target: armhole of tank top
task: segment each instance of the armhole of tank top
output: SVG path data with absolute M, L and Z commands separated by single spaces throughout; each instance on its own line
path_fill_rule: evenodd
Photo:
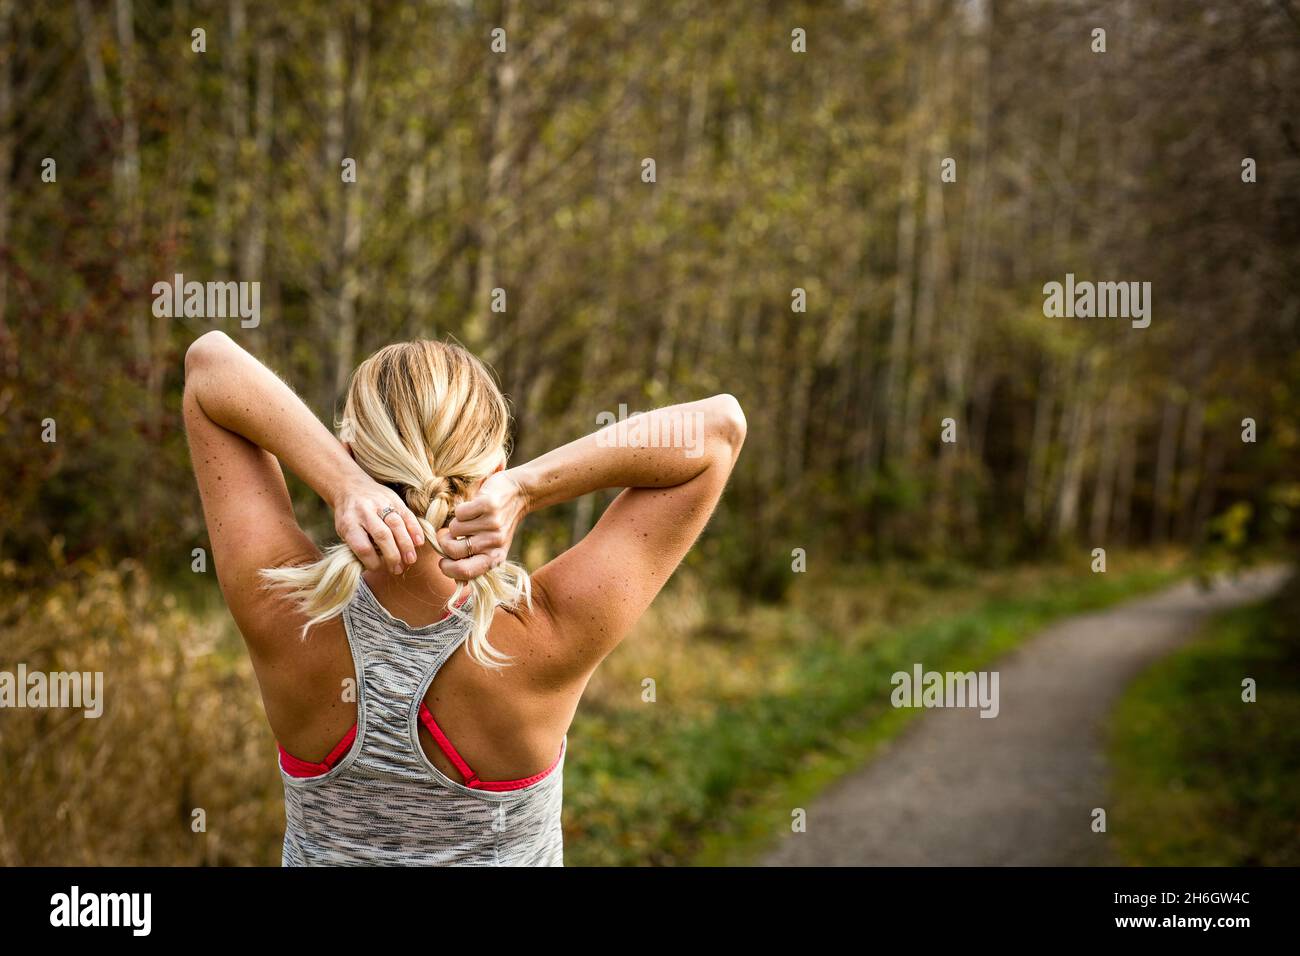
M 286 785 L 301 789 L 308 789 L 332 780 L 347 770 L 360 754 L 366 740 L 366 700 L 363 656 L 353 636 L 352 615 L 357 600 L 355 596 L 343 609 L 340 616 L 344 626 L 345 636 L 353 663 L 356 699 L 356 733 L 351 748 L 336 764 L 325 773 L 308 777 L 294 777 L 286 773 L 277 761 L 277 768 Z
M 450 778 L 433 763 L 420 744 L 419 731 L 422 725 L 419 717 L 421 706 L 435 678 L 452 654 L 467 640 L 468 628 L 462 636 L 452 642 L 438 655 L 428 674 L 423 677 L 412 700 L 408 715 L 408 738 L 419 763 L 435 784 L 447 790 L 474 798 L 486 803 L 504 803 L 520 799 L 541 789 L 549 782 L 561 777 L 564 758 L 567 753 L 567 733 L 563 739 L 559 754 L 551 768 L 537 781 L 525 787 L 502 791 L 496 791 L 469 787 Z

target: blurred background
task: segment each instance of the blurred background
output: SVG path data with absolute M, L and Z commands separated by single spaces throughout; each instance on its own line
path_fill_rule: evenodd
M 789 821 L 789 810 L 896 730 L 887 687 L 894 661 L 984 660 L 1052 620 L 1223 565 L 1286 560 L 1300 533 L 1300 6 L 1293 0 L 921 0 L 580 2 L 0 0 L 0 669 L 104 671 L 107 705 L 100 721 L 65 711 L 0 711 L 0 864 L 276 864 L 283 823 L 275 750 L 240 641 L 221 603 L 212 567 L 194 571 L 194 549 L 208 547 L 180 418 L 183 350 L 198 334 L 218 326 L 280 373 L 329 422 L 354 365 L 394 339 L 452 336 L 492 364 L 515 410 L 517 460 L 594 430 L 598 416 L 732 391 L 748 412 L 750 437 L 713 525 L 644 622 L 597 676 L 571 733 L 565 813 L 569 863 L 668 864 L 747 861 Z M 1300 603 L 1293 590 L 1232 620 L 1232 646 L 1288 688 L 1267 744 L 1224 749 L 1203 738 L 1161 755 L 1162 779 L 1205 794 L 1186 813 L 1217 821 L 1190 850 L 1149 830 L 1124 845 L 1129 862 L 1297 862 Z M 155 317 L 151 287 L 179 272 L 189 281 L 260 281 L 261 322 Z M 1151 282 L 1152 322 L 1043 317 L 1043 284 L 1080 279 Z M 597 494 L 528 521 L 520 553 L 532 568 L 581 538 L 610 498 Z M 333 527 L 322 504 L 293 483 L 300 519 L 325 542 Z M 1248 805 L 1225 787 L 1263 776 L 1268 796 Z M 640 698 L 646 675 L 661 688 L 653 707 Z M 1225 717 L 1219 739 L 1252 739 Z M 1107 549 L 1107 573 L 1092 572 L 1093 548 Z M 207 832 L 191 831 L 193 809 L 206 810 Z

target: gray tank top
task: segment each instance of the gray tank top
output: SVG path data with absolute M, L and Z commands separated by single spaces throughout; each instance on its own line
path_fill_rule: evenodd
M 496 792 L 455 782 L 433 765 L 420 746 L 418 735 L 420 704 L 441 666 L 468 636 L 469 625 L 455 616 L 416 629 L 393 617 L 379 602 L 364 581 L 342 615 L 358 679 L 356 737 L 349 752 L 326 774 L 298 779 L 280 769 L 285 791 L 286 826 L 282 858 L 283 865 L 483 865 L 562 866 L 562 773 L 567 740 L 552 771 L 520 789 Z

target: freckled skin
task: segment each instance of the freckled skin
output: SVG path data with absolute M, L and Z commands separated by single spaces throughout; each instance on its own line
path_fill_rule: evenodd
M 483 779 L 512 779 L 536 773 L 551 765 L 591 675 L 640 617 L 705 527 L 744 441 L 745 417 L 729 395 L 647 413 L 652 416 L 698 415 L 704 424 L 703 453 L 689 458 L 680 448 L 631 448 L 591 435 L 486 480 L 459 509 L 448 531 L 455 532 L 463 508 L 497 494 L 482 520 L 495 520 L 505 548 L 525 514 L 605 488 L 624 488 L 582 541 L 533 573 L 533 608 L 498 609 L 489 636 L 494 647 L 513 658 L 512 666 L 488 671 L 459 649 L 444 666 L 425 698 L 439 724 Z M 272 729 L 287 751 L 307 761 L 321 761 L 355 723 L 355 702 L 342 700 L 344 681 L 356 678 L 342 623 L 336 619 L 318 625 L 301 641 L 302 620 L 289 604 L 260 586 L 260 569 L 314 561 L 321 552 L 297 525 L 281 468 L 281 459 L 319 493 L 337 479 L 336 470 L 356 465 L 285 384 L 223 335 L 209 332 L 187 354 L 183 411 L 217 573 L 230 610 L 247 644 Z M 472 577 L 471 558 L 445 566 L 427 541 L 401 576 L 382 570 L 365 572 L 366 581 L 389 612 L 417 628 L 443 616 L 457 577 Z M 456 780 L 456 770 L 421 728 L 423 748 L 438 768 Z M 497 495 L 512 486 L 519 495 Z

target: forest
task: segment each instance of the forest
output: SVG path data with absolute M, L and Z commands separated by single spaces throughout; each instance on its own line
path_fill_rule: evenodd
M 490 363 L 512 405 L 514 460 L 525 460 L 632 411 L 730 391 L 748 412 L 749 438 L 724 502 L 683 573 L 682 589 L 718 594 L 712 609 L 793 599 L 792 553 L 802 548 L 812 572 L 901 567 L 1014 569 L 1105 548 L 1113 561 L 1154 551 L 1241 553 L 1295 544 L 1300 491 L 1300 7 L 1294 0 L 664 0 L 656 3 L 491 1 L 0 0 L 0 532 L 0 658 L 116 655 L 110 635 L 131 631 L 150 648 L 139 681 L 175 680 L 164 708 L 240 679 L 215 664 L 238 638 L 205 615 L 218 597 L 180 415 L 184 350 L 200 333 L 219 327 L 277 371 L 331 425 L 355 363 L 384 344 L 416 336 L 457 340 Z M 521 560 L 533 568 L 584 535 L 610 497 L 596 494 L 525 525 Z M 0 800 L 0 860 L 38 858 L 38 829 L 18 835 L 14 804 Z M 173 283 L 241 284 L 228 309 L 194 315 Z M 0 720 L 0 769 L 55 785 Z M 294 482 L 298 514 L 323 544 L 333 533 L 327 509 Z M 1076 308 L 1083 283 L 1094 283 L 1100 308 Z M 169 642 L 187 627 L 206 635 L 177 650 Z M 55 715 L 28 716 L 45 733 L 57 733 Z M 207 859 L 246 859 L 227 845 Z

